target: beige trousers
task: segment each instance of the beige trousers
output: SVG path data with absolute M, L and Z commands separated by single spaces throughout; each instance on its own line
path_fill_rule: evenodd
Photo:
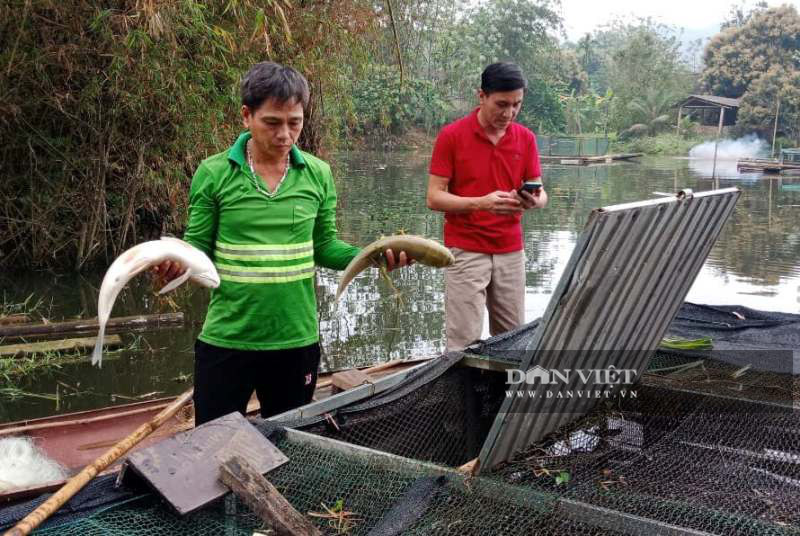
M 446 287 L 445 306 L 446 321 L 447 351 L 460 350 L 480 338 L 483 329 L 484 307 L 488 308 L 490 334 L 495 335 L 510 330 L 524 323 L 525 273 L 525 256 L 523 250 L 504 254 L 488 254 L 466 251 L 459 248 L 450 248 L 457 262 L 446 269 L 445 280 Z

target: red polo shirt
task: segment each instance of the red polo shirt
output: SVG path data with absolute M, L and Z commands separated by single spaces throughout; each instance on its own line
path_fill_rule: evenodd
M 535 136 L 531 131 L 518 123 L 512 122 L 496 146 L 491 142 L 477 120 L 477 108 L 473 113 L 444 127 L 438 136 L 433 151 L 429 172 L 433 175 L 449 178 L 448 192 L 463 197 L 480 197 L 498 190 L 509 191 L 520 188 L 524 180 L 541 177 L 539 158 Z M 521 219 L 521 214 L 500 215 L 485 211 L 474 211 L 467 213 L 445 213 L 444 236 L 445 245 L 475 252 L 494 254 L 523 250 Z

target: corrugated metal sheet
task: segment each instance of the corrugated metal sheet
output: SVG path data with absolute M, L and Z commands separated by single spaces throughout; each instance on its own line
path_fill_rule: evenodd
M 635 378 L 644 370 L 700 270 L 740 195 L 738 187 L 719 190 L 606 207 L 593 211 L 578 241 L 523 361 L 522 371 L 538 364 L 550 384 L 537 381 L 509 386 L 512 397 L 506 398 L 480 453 L 481 468 L 490 468 L 591 410 L 598 401 L 595 391 L 608 389 L 615 393 L 627 387 L 623 384 L 610 387 L 590 371 L 636 369 Z
M 680 104 L 683 106 L 691 105 L 695 101 L 699 101 L 703 104 L 708 104 L 729 107 L 734 108 L 738 108 L 740 103 L 740 99 L 721 97 L 710 95 L 691 95 Z

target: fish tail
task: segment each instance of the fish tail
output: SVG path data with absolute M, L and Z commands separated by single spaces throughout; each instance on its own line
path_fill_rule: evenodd
M 102 369 L 102 354 L 104 335 L 105 325 L 101 324 L 92 356 L 91 364 L 99 366 L 97 367 Z

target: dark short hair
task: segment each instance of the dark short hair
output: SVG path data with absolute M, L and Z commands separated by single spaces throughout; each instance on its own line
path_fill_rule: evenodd
M 481 76 L 481 89 L 486 95 L 496 92 L 512 91 L 527 88 L 527 82 L 520 68 L 516 64 L 508 62 L 500 62 L 489 65 L 485 68 Z
M 304 76 L 294 69 L 273 62 L 265 61 L 253 65 L 243 78 L 241 84 L 241 103 L 254 110 L 260 107 L 263 102 L 271 98 L 275 99 L 280 103 L 284 103 L 290 100 L 296 100 L 302 103 L 304 110 L 309 102 L 309 86 Z

